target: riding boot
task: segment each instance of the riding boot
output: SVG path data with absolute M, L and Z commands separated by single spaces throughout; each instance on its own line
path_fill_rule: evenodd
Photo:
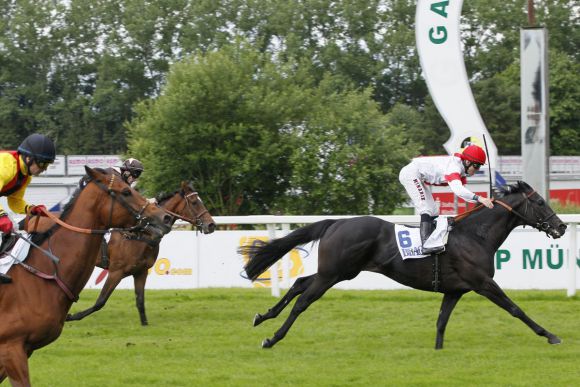
M 0 284 L 5 284 L 12 283 L 12 281 L 11 277 L 6 274 L 4 274 L 0 273 Z
M 434 224 L 433 222 L 434 218 L 426 214 L 421 215 L 420 231 L 420 235 L 422 246 L 424 246 L 429 237 L 434 230 Z M 425 254 L 437 254 L 444 251 L 444 246 L 432 248 L 427 248 L 423 247 L 422 252 Z

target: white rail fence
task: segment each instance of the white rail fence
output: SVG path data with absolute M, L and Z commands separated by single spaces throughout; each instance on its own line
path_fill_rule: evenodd
M 279 238 L 288 234 L 290 230 L 290 225 L 299 224 L 308 224 L 327 219 L 339 219 L 353 217 L 352 216 L 280 216 L 262 215 L 264 216 L 227 216 L 221 217 L 219 216 L 213 217 L 217 224 L 260 225 L 265 225 L 270 239 Z M 580 214 L 564 214 L 559 216 L 568 226 L 566 233 L 569 239 L 567 259 L 568 266 L 567 295 L 570 297 L 575 295 L 577 286 L 576 286 L 577 261 L 579 257 L 578 240 L 578 223 L 580 223 Z M 420 218 L 416 215 L 397 215 L 392 216 L 377 216 L 382 219 L 394 223 L 414 225 L 419 224 Z M 287 254 L 282 260 L 274 264 L 271 272 L 277 272 L 277 265 L 282 264 L 282 286 L 288 289 L 290 280 L 290 261 Z M 271 275 L 272 296 L 280 297 L 280 284 L 277 275 Z

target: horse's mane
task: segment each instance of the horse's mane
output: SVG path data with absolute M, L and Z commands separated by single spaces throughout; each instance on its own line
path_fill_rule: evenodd
M 162 192 L 156 196 L 156 200 L 159 205 L 160 205 L 164 202 L 175 196 L 175 195 L 180 192 L 178 191 L 171 192 L 173 193 Z
M 507 196 L 510 194 L 522 192 L 526 192 L 531 188 L 528 184 L 523 181 L 518 181 L 515 183 L 510 185 L 496 186 L 494 189 L 494 198 L 502 198 Z
M 523 193 L 528 192 L 531 188 L 528 184 L 523 181 L 517 181 L 516 183 L 509 185 L 495 186 L 493 192 L 493 198 L 498 199 L 504 198 L 512 194 L 519 193 Z M 477 212 L 481 209 L 485 208 L 482 204 L 478 204 L 477 206 L 465 212 L 454 217 L 454 221 L 457 222 Z
M 182 189 L 169 193 L 167 192 L 162 192 L 157 195 L 156 198 L 158 204 L 161 205 L 164 201 L 168 200 L 173 197 L 178 193 L 183 195 L 184 193 Z M 191 182 L 186 183 L 191 189 L 193 191 L 195 191 Z

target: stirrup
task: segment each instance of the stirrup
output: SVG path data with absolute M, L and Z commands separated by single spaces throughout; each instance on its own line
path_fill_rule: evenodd
M 439 254 L 445 251 L 445 246 L 438 246 L 440 247 L 428 248 L 424 248 L 422 249 L 422 253 L 426 255 L 435 254 Z
M 11 277 L 5 274 L 0 273 L 0 284 L 7 284 L 12 283 L 12 281 Z

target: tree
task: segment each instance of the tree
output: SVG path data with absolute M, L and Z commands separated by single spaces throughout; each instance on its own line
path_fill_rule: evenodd
M 196 187 L 205 194 L 207 205 L 214 214 L 225 215 L 288 212 L 295 213 L 321 207 L 325 213 L 353 213 L 363 210 L 380 211 L 390 209 L 401 200 L 401 188 L 398 182 L 398 166 L 407 161 L 410 150 L 402 146 L 402 133 L 386 127 L 382 114 L 370 97 L 371 90 L 360 93 L 346 87 L 343 82 L 329 76 L 318 86 L 309 74 L 308 63 L 279 65 L 274 63 L 268 54 L 260 53 L 244 43 L 205 54 L 200 53 L 172 67 L 166 88 L 158 99 L 138 105 L 138 118 L 128 125 L 130 153 L 145 162 L 149 171 L 142 178 L 146 190 L 156 192 L 176 185 L 183 178 L 194 180 Z M 321 151 L 328 156 L 328 160 L 320 159 Z

